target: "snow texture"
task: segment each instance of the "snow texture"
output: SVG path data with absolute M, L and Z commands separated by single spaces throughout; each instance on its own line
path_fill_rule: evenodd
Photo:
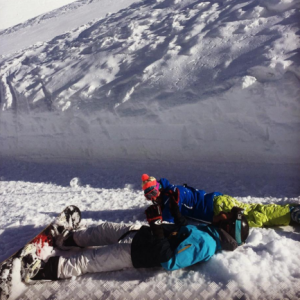
M 186 182 L 190 185 L 204 189 L 208 192 L 217 190 L 235 196 L 238 200 L 248 203 L 300 203 L 298 179 L 299 169 L 281 168 L 281 173 L 276 172 L 277 166 L 268 169 L 263 165 L 248 165 L 222 164 L 216 169 L 210 164 L 203 164 L 199 167 L 182 165 L 162 164 L 148 165 L 144 162 L 130 164 L 125 162 L 104 162 L 96 166 L 87 164 L 75 165 L 6 162 L 2 164 L 1 173 L 0 192 L 1 209 L 0 260 L 5 259 L 54 219 L 65 206 L 72 203 L 82 210 L 82 226 L 93 226 L 105 221 L 130 223 L 146 224 L 144 211 L 150 203 L 145 200 L 141 187 L 140 175 L 145 171 L 159 178 L 162 174 L 175 183 L 180 184 Z M 272 299 L 276 298 L 296 299 L 300 297 L 299 273 L 300 261 L 299 249 L 300 243 L 300 226 L 290 226 L 266 229 L 251 229 L 247 243 L 233 252 L 220 252 L 208 262 L 169 273 L 161 269 L 127 269 L 122 271 L 107 273 L 89 274 L 75 280 L 65 280 L 58 284 L 44 283 L 28 288 L 19 283 L 21 299 L 47 299 L 51 293 L 55 299 L 66 299 L 66 294 L 72 299 L 168 299 L 173 297 L 180 299 L 238 299 L 237 294 L 242 299 Z M 75 185 L 79 180 L 82 185 Z M 14 280 L 18 277 L 15 273 Z
M 18 24 L 26 21 L 31 18 L 36 17 L 36 16 L 62 6 L 70 3 L 75 1 L 73 0 L 38 0 L 40 1 L 32 0 L 25 0 L 27 1 L 19 0 L 12 0 L 8 1 L 4 0 L 0 0 L 1 17 L 0 22 L 0 29 L 4 29 Z
M 141 190 L 141 174 L 147 173 L 158 178 L 165 177 L 175 184 L 187 183 L 208 192 L 217 191 L 231 195 L 246 203 L 300 203 L 300 119 L 299 0 L 241 0 L 204 1 L 194 0 L 150 0 L 138 1 L 80 0 L 41 15 L 37 5 L 28 20 L 12 18 L 13 28 L 7 22 L 0 34 L 0 261 L 6 259 L 46 226 L 69 204 L 81 208 L 84 226 L 96 225 L 105 221 L 146 224 L 144 211 L 148 205 Z M 126 270 L 100 274 L 89 274 L 77 279 L 28 287 L 21 283 L 16 271 L 12 279 L 19 282 L 19 289 L 14 291 L 11 299 L 259 299 L 300 299 L 300 242 L 299 225 L 275 228 L 251 229 L 247 244 L 233 252 L 220 252 L 208 262 L 170 273 L 159 269 Z M 18 1 L 9 1 L 12 10 Z M 61 6 L 72 1 L 61 1 Z M 15 261 L 14 271 L 20 262 Z

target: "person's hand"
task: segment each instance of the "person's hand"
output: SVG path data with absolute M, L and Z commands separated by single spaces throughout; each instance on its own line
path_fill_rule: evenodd
M 173 189 L 175 190 L 170 190 L 166 192 L 166 194 L 169 198 L 169 200 L 178 205 L 180 198 L 180 193 L 178 189 L 178 188 Z
M 227 212 L 221 211 L 218 215 L 214 216 L 213 217 L 213 224 L 216 224 L 222 221 L 231 219 L 233 218 L 233 214 L 231 212 Z
M 158 205 L 152 205 L 148 207 L 145 212 L 147 220 L 150 225 L 153 224 L 154 224 L 158 225 L 162 223 L 162 216 L 161 207 Z
M 176 188 L 173 190 L 168 191 L 169 201 L 169 208 L 170 212 L 174 219 L 174 223 L 178 225 L 183 226 L 188 224 L 186 219 L 181 214 L 179 207 L 180 193 L 178 188 Z
M 162 216 L 161 207 L 158 205 L 152 205 L 148 207 L 145 212 L 146 213 L 146 217 L 152 231 L 153 235 L 160 239 L 163 239 L 164 237 L 164 232 L 162 226 L 161 227 L 162 221 Z
M 172 216 L 174 217 L 178 217 L 180 216 L 180 212 L 178 204 L 179 202 L 180 197 L 179 195 L 179 191 L 177 188 L 174 190 L 169 190 L 167 193 L 167 194 L 169 198 L 169 208 Z
M 234 207 L 230 210 L 232 211 L 230 212 L 232 216 L 232 218 L 240 220 L 242 219 L 242 215 L 244 214 L 244 209 L 239 207 Z

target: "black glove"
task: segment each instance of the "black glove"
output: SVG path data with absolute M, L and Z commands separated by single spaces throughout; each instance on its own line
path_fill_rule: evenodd
M 179 203 L 180 197 L 180 193 L 178 189 L 178 188 L 173 189 L 175 190 L 170 190 L 165 193 L 169 198 L 170 199 L 177 204 Z
M 159 205 L 152 205 L 148 207 L 145 212 L 148 223 L 151 225 L 151 223 L 161 223 L 162 221 L 162 214 L 161 209 Z
M 157 237 L 161 239 L 164 238 L 164 234 L 162 226 L 161 227 L 162 221 L 162 216 L 161 207 L 158 205 L 152 205 L 148 207 L 145 212 L 147 220 L 149 224 L 153 234 Z
M 241 220 L 242 218 L 243 212 L 244 214 L 244 209 L 239 207 L 233 207 L 231 210 L 231 212 L 233 216 L 234 220 L 235 219 Z
M 169 201 L 169 205 L 170 211 L 173 217 L 177 216 L 179 212 L 180 215 L 179 206 L 178 208 L 179 198 L 179 191 L 177 188 L 174 192 L 173 190 L 168 191 Z

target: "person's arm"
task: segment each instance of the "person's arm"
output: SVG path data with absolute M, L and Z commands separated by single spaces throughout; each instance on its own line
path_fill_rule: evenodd
M 174 219 L 174 223 L 177 225 L 184 226 L 188 224 L 188 223 L 184 216 L 182 216 L 178 205 L 180 198 L 180 193 L 178 189 L 176 188 L 173 190 L 168 191 L 169 201 L 169 206 L 170 212 Z

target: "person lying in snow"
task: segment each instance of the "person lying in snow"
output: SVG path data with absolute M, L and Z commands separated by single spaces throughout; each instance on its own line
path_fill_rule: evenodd
M 161 206 L 163 219 L 165 221 L 172 222 L 174 221 L 169 208 L 168 202 L 171 197 L 175 197 L 182 215 L 190 218 L 209 223 L 217 222 L 221 212 L 229 212 L 234 207 L 238 207 L 243 208 L 248 220 L 250 227 L 259 227 L 270 226 L 289 225 L 292 220 L 300 224 L 300 205 L 292 205 L 260 204 L 252 203 L 254 204 L 243 203 L 230 196 L 215 192 L 207 194 L 204 190 L 200 190 L 186 185 L 181 186 L 171 184 L 167 179 L 162 178 L 158 181 L 153 177 L 146 174 L 142 174 L 142 186 L 146 199 L 150 200 L 154 203 Z
M 170 271 L 190 266 L 200 262 L 208 261 L 219 250 L 234 250 L 245 242 L 249 233 L 249 226 L 246 218 L 243 214 L 241 209 L 234 207 L 230 214 L 221 213 L 220 221 L 213 225 L 202 224 L 196 226 L 187 224 L 185 218 L 181 216 L 176 200 L 172 199 L 169 204 L 175 224 L 163 224 L 160 206 L 152 205 L 145 211 L 149 226 L 134 225 L 130 226 L 114 223 L 105 223 L 84 230 L 66 233 L 57 236 L 55 242 L 60 248 L 79 247 L 104 246 L 99 248 L 87 249 L 69 258 L 58 256 L 50 257 L 46 263 L 37 258 L 31 257 L 25 265 L 25 278 L 29 278 L 27 283 L 37 280 L 55 280 L 79 276 L 86 273 L 113 271 L 131 267 L 140 268 L 162 267 Z

